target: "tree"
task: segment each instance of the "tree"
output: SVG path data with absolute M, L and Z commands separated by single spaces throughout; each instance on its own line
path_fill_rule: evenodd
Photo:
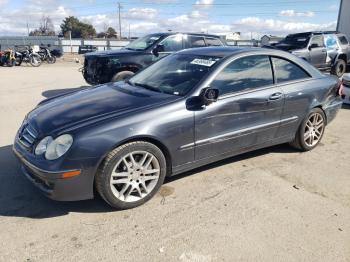
M 106 30 L 107 38 L 117 38 L 117 33 L 115 29 L 111 27 L 108 27 L 107 32 Z
M 52 21 L 50 17 L 48 16 L 43 16 L 40 21 L 40 23 L 39 28 L 35 29 L 32 31 L 31 31 L 29 35 L 32 36 L 52 36 L 56 35 L 54 30 L 54 26 Z
M 106 26 L 103 32 L 98 33 L 97 36 L 99 38 L 117 38 L 117 33 L 115 29 L 111 27 L 108 27 Z
M 68 37 L 69 31 L 71 31 L 72 38 L 92 38 L 96 36 L 96 31 L 94 27 L 90 24 L 89 24 L 79 21 L 79 19 L 73 16 L 69 16 L 71 17 L 66 17 L 63 21 L 60 27 L 61 27 L 62 33 L 65 37 Z

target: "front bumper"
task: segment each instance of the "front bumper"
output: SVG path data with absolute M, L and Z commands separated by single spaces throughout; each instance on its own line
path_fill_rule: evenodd
M 22 171 L 29 181 L 33 183 L 41 192 L 49 198 L 54 200 L 61 201 L 73 201 L 89 199 L 93 198 L 93 179 L 91 179 L 91 174 L 87 169 L 86 171 L 79 169 L 60 170 L 58 171 L 47 170 L 37 166 L 27 160 L 21 153 L 21 149 L 19 145 L 15 143 L 12 150 L 21 163 L 22 167 Z M 65 173 L 72 171 L 81 171 L 81 174 L 77 176 L 63 179 L 62 176 Z

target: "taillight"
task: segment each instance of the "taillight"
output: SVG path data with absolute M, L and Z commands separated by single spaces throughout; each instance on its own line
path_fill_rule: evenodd
M 343 80 L 340 80 L 339 85 L 338 91 L 338 95 L 341 96 L 345 95 L 344 91 L 344 87 Z

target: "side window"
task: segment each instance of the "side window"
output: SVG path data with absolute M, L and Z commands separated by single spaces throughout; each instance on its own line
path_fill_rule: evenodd
M 348 41 L 346 37 L 345 36 L 341 36 L 340 35 L 339 40 L 342 45 L 348 45 Z
M 275 57 L 272 57 L 272 60 L 274 67 L 275 72 L 275 76 L 277 83 L 281 83 L 291 81 L 308 78 L 310 77 L 310 75 L 297 65 L 284 59 Z
M 216 77 L 211 84 L 211 87 L 219 89 L 220 96 L 226 94 L 235 92 L 246 91 L 265 86 L 272 85 L 273 83 L 273 78 L 271 66 L 270 61 L 268 56 L 262 55 L 257 55 L 255 56 L 249 56 L 237 59 L 232 62 L 223 69 Z
M 223 45 L 221 41 L 217 38 L 205 38 L 206 45 L 209 46 L 221 46 Z
M 338 48 L 338 46 L 337 39 L 335 35 L 328 35 L 326 36 L 325 37 L 325 44 L 327 49 L 334 49 Z
M 206 46 L 204 41 L 204 37 L 199 36 L 195 36 L 189 35 L 187 37 L 187 41 L 185 43 L 185 48 L 191 48 L 204 47 Z
M 310 46 L 313 45 L 317 45 L 317 47 L 324 47 L 324 45 L 323 36 L 321 35 L 316 35 L 314 36 L 313 36 L 311 41 Z
M 183 49 L 182 43 L 183 39 L 182 35 L 173 35 L 171 36 L 170 36 L 165 39 L 160 43 L 163 47 L 162 53 L 163 52 L 175 52 L 180 50 Z

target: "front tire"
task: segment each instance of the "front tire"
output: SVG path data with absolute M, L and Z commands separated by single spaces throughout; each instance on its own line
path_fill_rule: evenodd
M 309 151 L 313 149 L 318 145 L 321 140 L 323 136 L 326 124 L 326 118 L 324 112 L 319 108 L 314 108 L 303 121 L 298 130 L 293 141 L 289 144 L 300 151 Z
M 39 67 L 41 65 L 42 61 L 39 55 L 31 55 L 29 59 L 30 64 L 34 67 Z
M 335 75 L 340 78 L 340 77 L 344 76 L 343 75 L 346 71 L 346 63 L 343 59 L 339 59 L 339 61 L 338 59 L 334 65 L 331 70 L 331 74 Z
M 101 196 L 108 204 L 117 209 L 130 209 L 142 205 L 153 197 L 163 183 L 166 175 L 166 161 L 164 155 L 160 149 L 151 143 L 142 141 L 136 141 L 120 146 L 109 153 L 103 162 L 96 176 L 96 186 L 97 190 Z
M 129 78 L 134 75 L 134 72 L 130 71 L 123 71 L 121 72 L 120 72 L 116 74 L 112 77 L 111 82 L 114 82 L 123 81 Z

